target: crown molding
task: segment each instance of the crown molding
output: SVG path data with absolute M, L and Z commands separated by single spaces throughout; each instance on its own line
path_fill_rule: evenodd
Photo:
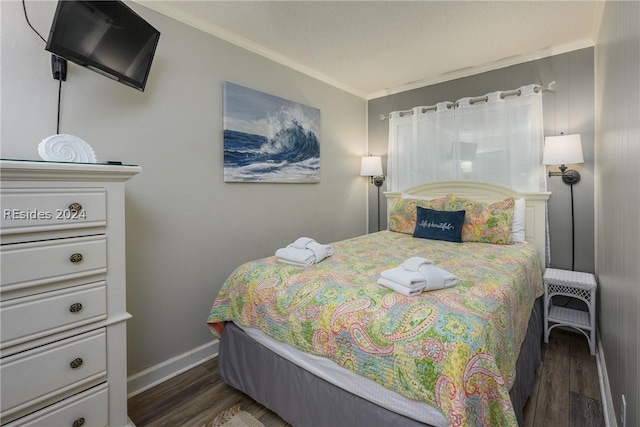
M 426 78 L 399 86 L 369 93 L 364 92 L 325 75 L 294 60 L 213 24 L 183 11 L 170 2 L 138 0 L 131 0 L 135 3 L 216 37 L 287 67 L 330 85 L 365 100 L 370 100 L 436 84 L 486 72 L 580 49 L 595 46 L 594 39 L 585 39 L 570 43 L 557 46 L 552 46 L 536 51 L 509 57 L 487 63 L 452 71 L 433 77 Z
M 510 57 L 475 66 L 467 67 L 442 74 L 438 76 L 409 83 L 395 88 L 391 88 L 368 94 L 366 99 L 370 100 L 403 92 L 453 80 L 503 68 L 577 50 L 595 46 L 594 40 L 589 39 L 586 39 L 571 43 L 557 46 L 548 47 L 537 51 Z

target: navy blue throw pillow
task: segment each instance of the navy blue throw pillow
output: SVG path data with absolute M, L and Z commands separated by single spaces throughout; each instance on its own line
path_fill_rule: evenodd
M 417 206 L 417 218 L 416 225 L 414 230 L 413 237 L 447 241 L 454 242 L 462 242 L 461 234 L 465 216 L 465 210 L 453 211 L 442 211 L 424 208 Z

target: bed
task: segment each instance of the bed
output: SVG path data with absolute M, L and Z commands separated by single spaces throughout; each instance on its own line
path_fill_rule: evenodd
M 268 407 L 294 426 L 374 426 L 523 425 L 522 409 L 533 388 L 535 370 L 541 359 L 542 318 L 541 301 L 545 246 L 545 205 L 550 193 L 520 193 L 501 186 L 469 181 L 427 183 L 399 193 L 387 193 L 389 230 L 332 243 L 333 255 L 308 268 L 286 265 L 270 257 L 241 265 L 227 280 L 217 296 L 207 321 L 213 333 L 220 337 L 219 366 L 221 379 Z M 451 212 L 462 205 L 470 217 L 469 200 L 482 209 L 507 202 L 512 216 L 517 199 L 525 243 L 497 244 L 495 232 L 487 241 L 454 242 L 413 237 L 409 232 L 416 223 L 403 223 L 407 206 L 442 209 L 441 200 Z M 424 256 L 461 279 L 457 286 L 408 297 L 376 284 L 381 272 L 413 256 Z

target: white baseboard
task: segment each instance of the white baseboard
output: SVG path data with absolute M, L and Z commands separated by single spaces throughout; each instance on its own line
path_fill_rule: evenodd
M 127 378 L 128 398 L 137 395 L 198 365 L 218 355 L 219 341 L 214 340 L 208 343 L 146 369 Z
M 597 353 L 596 358 L 599 380 L 601 391 L 601 397 L 606 427 L 617 427 L 617 422 L 608 376 L 604 354 L 600 345 L 601 342 L 600 337 L 599 330 L 596 330 L 597 338 Z

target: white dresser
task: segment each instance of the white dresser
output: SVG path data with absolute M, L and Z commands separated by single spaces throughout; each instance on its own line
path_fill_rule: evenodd
M 125 245 L 125 182 L 142 170 L 136 166 L 1 160 L 0 165 L 1 252 L 0 293 L 0 419 L 3 426 L 37 425 L 51 427 L 104 426 L 119 427 L 130 425 L 127 415 L 126 320 L 131 317 L 126 310 Z

